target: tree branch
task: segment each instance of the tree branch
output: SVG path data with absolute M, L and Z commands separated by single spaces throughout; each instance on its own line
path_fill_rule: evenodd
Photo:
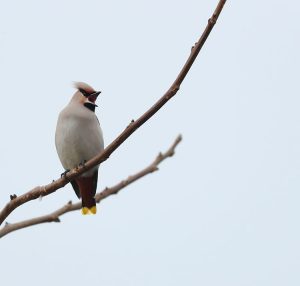
M 83 166 L 72 170 L 63 177 L 45 186 L 39 186 L 24 194 L 18 197 L 14 195 L 11 196 L 11 201 L 7 203 L 0 213 L 0 226 L 3 222 L 14 209 L 27 202 L 50 194 L 63 187 L 72 180 L 81 174 L 89 170 L 95 166 L 107 160 L 112 153 L 133 133 L 148 120 L 163 106 L 176 94 L 179 89 L 181 84 L 189 71 L 196 58 L 213 28 L 227 0 L 220 0 L 204 31 L 199 39 L 192 48 L 191 53 L 182 69 L 174 82 L 164 95 L 148 110 L 139 118 L 136 121 L 132 120 L 125 130 L 110 144 L 98 155 L 91 159 Z
M 96 194 L 95 198 L 97 203 L 110 196 L 116 194 L 127 186 L 141 178 L 145 176 L 158 170 L 158 165 L 164 160 L 174 155 L 175 149 L 182 139 L 181 135 L 179 135 L 174 142 L 165 153 L 159 153 L 153 162 L 148 166 L 137 173 L 120 182 L 114 186 L 109 188 L 105 188 L 102 192 Z M 42 216 L 26 220 L 16 223 L 7 223 L 0 230 L 0 238 L 14 231 L 31 226 L 44 223 L 51 222 L 60 222 L 60 216 L 73 211 L 81 209 L 81 202 L 73 204 L 70 200 L 66 205 L 49 214 Z

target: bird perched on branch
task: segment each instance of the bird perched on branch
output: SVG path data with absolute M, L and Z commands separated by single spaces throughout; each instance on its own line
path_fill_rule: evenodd
M 97 97 L 101 92 L 95 90 L 87 84 L 82 82 L 77 82 L 75 85 L 76 91 L 68 105 L 60 112 L 58 119 L 55 136 L 55 143 L 57 152 L 60 160 L 66 172 L 89 160 L 101 152 L 104 148 L 104 144 L 102 132 L 99 122 L 95 114 L 96 102 Z M 89 213 L 96 214 L 96 205 L 95 198 L 98 176 L 98 165 L 71 181 L 72 186 L 78 198 L 82 198 L 82 214 L 87 214 Z

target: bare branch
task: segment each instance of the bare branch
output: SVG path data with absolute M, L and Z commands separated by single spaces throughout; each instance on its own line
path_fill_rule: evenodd
M 182 69 L 174 82 L 164 95 L 148 110 L 139 118 L 135 121 L 132 121 L 122 133 L 99 154 L 90 160 L 83 166 L 72 170 L 63 177 L 45 186 L 38 186 L 23 195 L 16 197 L 11 195 L 11 201 L 7 203 L 0 213 L 0 226 L 11 212 L 22 204 L 40 197 L 48 195 L 63 187 L 72 180 L 81 174 L 89 170 L 95 166 L 107 160 L 112 153 L 133 133 L 148 120 L 176 94 L 179 89 L 181 84 L 186 76 L 209 35 L 215 24 L 227 0 L 220 0 L 212 16 L 208 21 L 208 23 L 203 33 L 192 49 L 191 53 Z
M 159 153 L 153 162 L 148 166 L 137 173 L 120 182 L 114 186 L 109 188 L 105 188 L 102 192 L 96 194 L 95 198 L 97 203 L 110 196 L 116 194 L 127 186 L 139 179 L 145 176 L 158 170 L 158 165 L 164 160 L 174 155 L 175 149 L 182 139 L 181 135 L 179 135 L 174 142 L 165 153 Z M 79 210 L 81 207 L 81 202 L 73 204 L 70 200 L 66 205 L 47 215 L 42 216 L 26 220 L 16 223 L 7 223 L 0 230 L 0 238 L 14 231 L 31 226 L 48 222 L 60 222 L 60 216 L 72 211 Z

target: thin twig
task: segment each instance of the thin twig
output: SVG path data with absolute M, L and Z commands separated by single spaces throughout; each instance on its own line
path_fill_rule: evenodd
M 102 192 L 96 194 L 95 198 L 97 203 L 110 196 L 116 194 L 127 186 L 139 179 L 145 176 L 158 170 L 158 165 L 164 160 L 174 155 L 175 149 L 182 139 L 181 135 L 179 135 L 174 142 L 165 153 L 159 153 L 153 162 L 148 166 L 137 173 L 120 182 L 114 186 L 109 188 L 105 188 Z M 73 204 L 70 200 L 66 205 L 49 214 L 42 216 L 30 219 L 15 223 L 7 223 L 0 230 L 0 238 L 14 231 L 31 226 L 48 222 L 60 222 L 60 217 L 65 214 L 73 211 L 81 209 L 81 202 Z
M 45 186 L 39 186 L 20 196 L 11 198 L 11 199 L 0 212 L 0 226 L 3 222 L 14 209 L 27 202 L 50 194 L 63 187 L 72 180 L 81 174 L 89 170 L 95 166 L 107 160 L 112 153 L 133 133 L 148 120 L 174 96 L 179 89 L 181 84 L 186 76 L 205 42 L 214 26 L 221 12 L 226 0 L 220 0 L 203 33 L 192 49 L 191 53 L 179 74 L 174 82 L 164 95 L 148 110 L 139 118 L 136 121 L 132 121 L 120 135 L 99 154 L 90 160 L 83 166 L 72 170 L 63 177 Z

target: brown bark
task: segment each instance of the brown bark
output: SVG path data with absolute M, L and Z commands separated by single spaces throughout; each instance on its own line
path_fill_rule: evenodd
M 159 153 L 153 162 L 148 166 L 135 174 L 128 177 L 127 179 L 123 180 L 114 186 L 109 188 L 105 188 L 102 192 L 96 194 L 95 198 L 97 203 L 110 196 L 116 194 L 127 186 L 139 179 L 145 176 L 158 170 L 158 165 L 164 160 L 174 155 L 175 149 L 182 139 L 183 138 L 179 135 L 175 140 L 168 150 L 164 153 Z M 73 204 L 70 200 L 66 205 L 49 214 L 42 216 L 34 218 L 11 224 L 7 223 L 0 230 L 0 238 L 14 231 L 31 226 L 48 222 L 60 222 L 60 217 L 65 214 L 69 212 L 81 209 L 81 202 Z

